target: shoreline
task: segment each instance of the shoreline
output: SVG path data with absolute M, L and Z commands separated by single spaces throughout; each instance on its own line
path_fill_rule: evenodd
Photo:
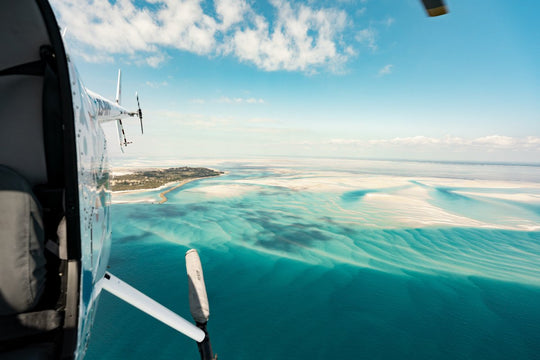
M 123 190 L 111 191 L 112 194 L 120 194 L 118 195 L 126 194 L 155 191 L 163 189 L 167 189 L 168 187 L 172 186 L 178 182 L 169 182 L 154 188 L 147 188 L 128 190 Z M 190 180 L 192 179 L 187 179 Z
M 165 169 L 153 168 L 134 170 L 127 169 L 117 170 L 111 177 L 109 183 L 109 188 L 112 194 L 126 194 L 164 190 L 160 197 L 173 189 L 167 189 L 172 186 L 178 187 L 188 182 L 203 178 L 219 176 L 225 173 L 216 169 L 197 167 L 194 168 L 185 166 L 184 167 L 170 168 Z
M 171 182 L 167 183 L 155 188 L 147 188 L 143 189 L 127 190 L 111 191 L 111 195 L 114 196 L 114 194 L 123 195 L 135 193 L 150 192 L 161 190 L 164 190 L 158 194 L 161 199 L 157 204 L 163 204 L 168 200 L 166 194 L 185 185 L 186 184 L 196 180 L 206 179 L 221 176 L 227 174 L 225 173 L 216 176 L 200 177 L 187 179 L 177 182 Z M 112 199 L 112 203 L 125 203 L 123 202 L 116 202 Z M 130 201 L 125 202 L 130 204 Z M 153 204 L 157 202 L 152 201 Z
M 168 200 L 166 196 L 166 194 L 185 185 L 185 184 L 189 183 L 193 181 L 208 178 L 206 177 L 202 177 L 198 178 L 195 178 L 183 180 L 178 183 L 170 188 L 160 193 L 159 196 L 161 199 L 158 204 L 162 204 L 166 202 Z

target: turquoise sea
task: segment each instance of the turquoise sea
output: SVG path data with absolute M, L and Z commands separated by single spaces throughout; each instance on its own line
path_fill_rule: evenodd
M 158 204 L 160 190 L 114 195 L 112 208 L 113 244 L 109 271 L 190 320 L 184 258 L 185 251 L 194 247 L 200 252 L 212 312 L 208 327 L 214 351 L 224 359 L 540 359 L 540 165 L 524 165 L 318 159 L 243 160 L 239 161 L 170 162 L 156 165 L 205 166 L 227 171 L 223 176 L 195 181 L 170 192 L 166 203 Z M 86 359 L 199 359 L 196 343 L 105 292 L 101 297 Z

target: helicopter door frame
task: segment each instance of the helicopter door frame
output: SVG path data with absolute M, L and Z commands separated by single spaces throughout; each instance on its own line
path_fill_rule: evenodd
M 50 4 L 45 0 L 36 0 L 46 27 L 56 61 L 59 90 L 59 95 L 62 135 L 62 143 L 58 145 L 63 161 L 63 177 L 60 181 L 64 191 L 64 209 L 66 220 L 66 251 L 67 257 L 65 265 L 62 287 L 65 298 L 65 312 L 63 330 L 63 341 L 61 354 L 62 358 L 73 358 L 78 346 L 78 336 L 80 292 L 81 260 L 81 242 L 79 211 L 78 173 L 77 164 L 77 155 L 75 133 L 75 128 L 71 87 L 68 68 L 68 60 L 56 18 Z

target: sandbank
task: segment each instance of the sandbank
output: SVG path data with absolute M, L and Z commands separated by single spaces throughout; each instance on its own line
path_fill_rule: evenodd
M 161 199 L 162 200 L 158 203 L 160 204 L 162 204 L 164 203 L 168 200 L 166 196 L 165 195 L 170 192 L 190 182 L 197 180 L 203 179 L 206 177 L 201 177 L 199 178 L 195 178 L 183 180 L 178 183 L 174 186 L 160 193 L 159 195 Z
M 161 192 L 160 191 L 159 196 L 162 199 L 157 203 L 161 204 L 164 203 L 168 200 L 165 195 L 171 191 L 176 189 L 188 183 L 197 180 L 204 179 L 207 177 L 202 177 L 198 178 L 194 178 L 183 180 L 179 182 L 170 182 L 155 188 L 138 189 L 134 190 L 130 190 L 112 191 L 112 203 L 116 204 L 133 203 L 155 203 L 155 197 L 138 198 L 133 200 L 119 199 L 115 199 L 114 195 L 127 195 L 148 192 L 153 192 L 161 190 L 165 190 Z

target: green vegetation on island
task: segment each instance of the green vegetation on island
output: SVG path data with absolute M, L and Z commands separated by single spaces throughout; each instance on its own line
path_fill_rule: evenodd
M 122 175 L 112 176 L 110 180 L 110 187 L 112 191 L 136 190 L 141 189 L 150 189 L 159 187 L 168 183 L 180 182 L 193 179 L 218 176 L 224 173 L 223 172 L 205 168 L 178 167 L 178 168 L 143 170 L 136 171 L 132 173 Z

